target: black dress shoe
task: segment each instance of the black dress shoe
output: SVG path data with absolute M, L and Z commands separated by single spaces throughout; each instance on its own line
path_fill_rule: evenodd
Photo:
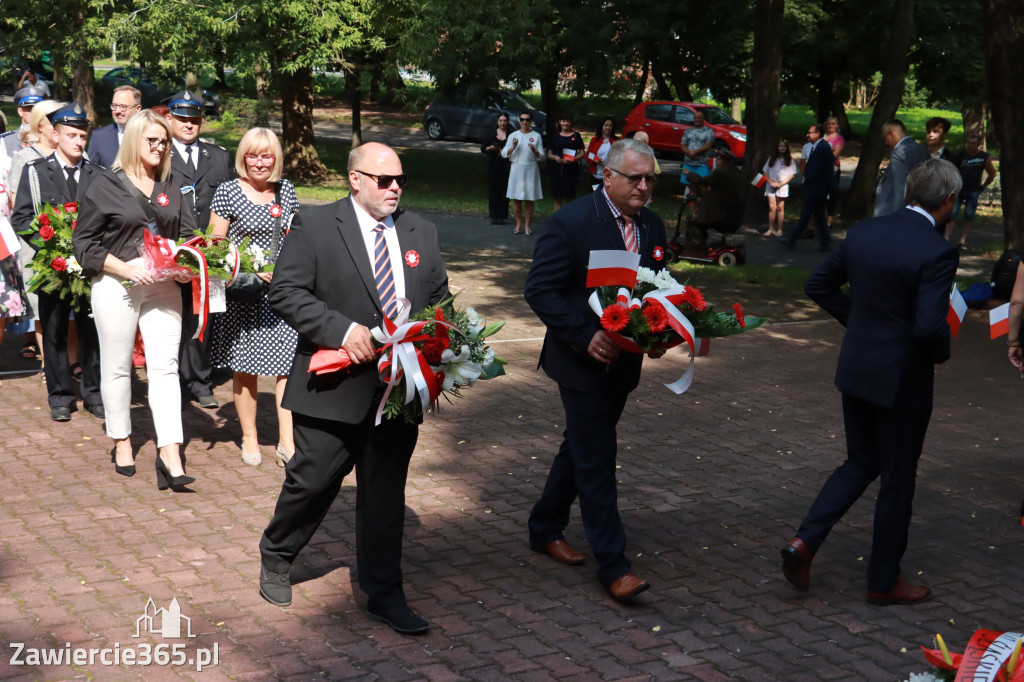
M 207 409 L 214 409 L 219 407 L 219 401 L 211 394 L 204 394 L 195 397 L 200 407 Z
M 789 583 L 798 589 L 805 592 L 809 591 L 810 581 L 810 570 L 814 555 L 807 544 L 799 537 L 794 537 L 780 550 L 783 561 L 782 571 L 785 577 Z
M 105 419 L 105 410 L 103 404 L 96 404 L 94 405 L 85 405 L 85 411 L 89 413 L 93 416 L 99 419 Z
M 51 410 L 51 420 L 58 422 L 67 422 L 71 420 L 71 410 L 67 407 L 53 407 Z
M 372 620 L 387 624 L 394 630 L 402 634 L 420 634 L 426 632 L 429 628 L 429 623 L 409 608 L 405 603 L 389 606 L 367 606 L 367 615 Z
M 260 595 L 269 602 L 278 606 L 289 606 L 292 602 L 292 591 L 288 573 L 278 573 L 270 570 L 261 561 L 260 582 Z

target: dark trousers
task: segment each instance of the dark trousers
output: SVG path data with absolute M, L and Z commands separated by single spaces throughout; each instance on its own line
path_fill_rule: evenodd
M 566 427 L 561 445 L 552 465 L 541 497 L 533 508 L 529 520 L 530 544 L 541 545 L 563 538 L 563 532 L 568 523 L 572 504 L 578 496 L 584 529 L 599 566 L 598 578 L 606 587 L 631 568 L 624 554 L 626 542 L 625 534 L 617 506 L 616 471 L 616 427 L 629 393 L 612 393 L 579 391 L 560 386 L 559 390 L 566 415 Z
M 286 573 L 300 551 L 311 539 L 337 496 L 344 476 L 355 469 L 357 486 L 356 503 L 356 540 L 358 579 L 361 588 L 370 598 L 371 606 L 381 607 L 404 602 L 401 563 L 405 516 L 405 489 L 408 467 L 418 436 L 418 426 L 386 419 L 380 426 L 374 426 L 375 406 L 360 424 L 347 424 L 293 413 L 296 450 L 286 469 L 286 477 L 272 518 L 260 542 L 261 557 L 271 571 Z
M 68 364 L 67 342 L 69 317 L 72 309 L 70 302 L 55 295 L 39 292 L 39 317 L 43 335 L 44 370 L 48 394 L 48 403 L 50 408 L 62 407 L 73 408 L 77 401 L 75 386 Z M 86 305 L 74 311 L 79 339 L 79 362 L 82 366 L 81 396 L 86 406 L 101 405 L 99 347 L 96 329 L 90 308 Z
M 835 180 L 834 185 L 835 189 L 828 194 L 827 205 L 827 216 L 835 216 L 837 204 L 841 174 L 840 166 L 836 165 L 834 168 L 834 174 Z
M 502 159 L 500 163 L 492 163 L 489 172 L 489 219 L 494 220 L 507 220 L 509 215 L 509 201 L 507 197 L 509 175 L 510 171 L 508 162 Z
M 210 353 L 210 341 L 212 337 L 212 325 L 208 324 L 202 340 L 192 338 L 200 323 L 200 315 L 193 313 L 192 290 L 190 285 L 181 286 L 182 296 L 182 334 L 179 349 L 179 358 L 178 369 L 183 399 L 187 400 L 189 396 L 212 395 L 212 387 Z
M 789 240 L 794 242 L 800 239 L 813 215 L 815 222 L 815 227 L 818 236 L 820 248 L 824 250 L 829 247 L 830 239 L 827 221 L 827 194 L 811 194 L 804 196 L 801 214 L 796 225 L 790 235 Z
M 931 409 L 883 408 L 843 393 L 843 409 L 848 453 L 847 460 L 833 472 L 824 485 L 797 533 L 808 545 L 811 550 L 816 552 L 835 525 L 877 477 L 882 477 L 875 508 L 873 539 L 867 575 L 868 591 L 884 593 L 892 589 L 900 575 L 900 563 L 907 547 L 918 463 L 931 414 Z

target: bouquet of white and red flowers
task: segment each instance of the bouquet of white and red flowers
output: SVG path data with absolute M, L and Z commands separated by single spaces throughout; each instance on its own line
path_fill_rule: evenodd
M 402 418 L 414 424 L 426 410 L 437 409 L 439 397 L 461 396 L 461 388 L 472 386 L 478 380 L 487 380 L 504 374 L 504 360 L 496 356 L 484 340 L 501 330 L 505 322 L 495 322 L 487 326 L 472 307 L 455 308 L 453 296 L 412 315 L 408 311 L 409 301 L 400 298 L 403 308 L 396 320 L 385 319 L 384 326 L 371 330 L 379 356 L 377 367 L 380 378 L 388 387 L 377 413 L 377 424 L 384 418 Z M 311 357 L 309 372 L 317 374 L 343 371 L 353 365 L 345 349 L 322 349 Z
M 70 202 L 62 205 L 44 204 L 42 210 L 33 219 L 29 227 L 19 232 L 37 251 L 32 261 L 33 276 L 27 284 L 29 291 L 53 294 L 71 302 L 73 308 L 88 306 L 91 288 L 90 280 L 82 276 L 82 269 L 73 255 L 72 236 L 76 225 L 78 208 L 77 203 Z

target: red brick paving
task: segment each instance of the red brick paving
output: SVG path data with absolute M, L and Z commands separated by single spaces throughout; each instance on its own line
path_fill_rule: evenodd
M 662 387 L 686 366 L 681 353 L 649 364 L 620 425 L 620 503 L 635 571 L 653 584 L 633 605 L 616 604 L 597 584 L 592 556 L 584 567 L 565 567 L 527 549 L 525 523 L 560 437 L 561 411 L 553 385 L 535 366 L 540 342 L 516 341 L 496 345 L 509 362 L 509 377 L 478 385 L 439 415 L 427 416 L 410 474 L 405 566 L 410 603 L 435 625 L 425 637 L 407 638 L 365 618 L 363 594 L 354 585 L 353 489 L 346 485 L 316 538 L 293 569 L 295 603 L 281 610 L 257 596 L 258 541 L 284 477 L 270 456 L 275 439 L 271 383 L 260 384 L 264 465 L 254 469 L 240 463 L 229 383 L 216 388 L 223 407 L 214 412 L 184 408 L 189 473 L 198 479 L 187 495 L 157 491 L 153 472 L 154 442 L 144 402 L 134 408 L 139 473 L 131 480 L 114 474 L 101 422 L 78 411 L 68 425 L 50 422 L 39 377 L 3 378 L 0 401 L 0 640 L 0 677 L 14 679 L 147 679 L 625 680 L 900 680 L 927 668 L 918 648 L 938 632 L 960 649 L 976 627 L 1011 629 L 1022 627 L 1020 587 L 1024 580 L 1018 507 L 1024 490 L 1019 464 L 1024 438 L 1012 405 L 1024 387 L 1006 362 L 1003 345 L 988 340 L 984 314 L 972 312 L 954 348 L 954 359 L 938 370 L 935 411 L 921 466 L 906 574 L 933 586 L 936 598 L 922 606 L 878 608 L 864 604 L 864 575 L 873 511 L 869 493 L 836 529 L 815 562 L 811 594 L 797 594 L 780 577 L 778 548 L 788 539 L 826 476 L 844 457 L 840 401 L 831 381 L 841 330 L 831 321 L 785 324 L 715 343 L 711 357 L 699 359 L 696 383 L 686 395 L 674 396 Z M 221 661 L 200 674 L 184 667 L 10 666 L 10 641 L 41 647 L 125 647 L 184 641 L 188 652 L 217 644 Z M 452 259 L 453 284 L 467 288 L 461 302 L 509 323 L 505 339 L 540 337 L 542 330 L 520 301 L 521 277 L 507 259 L 492 268 L 484 255 Z M 176 596 L 197 637 L 186 641 L 131 637 L 149 596 L 161 607 Z M 5 340 L 0 361 L 17 368 L 17 339 Z M 577 513 L 566 537 L 586 551 Z

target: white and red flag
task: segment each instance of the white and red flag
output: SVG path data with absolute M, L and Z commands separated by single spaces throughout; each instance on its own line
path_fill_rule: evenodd
M 1008 316 L 1010 303 L 1006 303 L 989 311 L 990 331 L 990 338 L 995 339 L 1005 334 L 1008 334 L 1009 328 L 1009 321 Z
M 754 187 L 759 188 L 763 187 L 767 182 L 767 178 L 763 173 L 758 173 L 753 179 L 751 183 Z
M 590 254 L 586 284 L 587 288 L 602 286 L 621 286 L 632 289 L 635 283 L 640 262 L 640 254 L 622 250 L 592 250 Z
M 20 250 L 20 244 L 17 236 L 10 224 L 5 220 L 0 222 L 0 260 L 6 259 Z
M 947 320 L 949 324 L 953 338 L 956 338 L 961 326 L 967 310 L 967 305 L 955 283 L 951 292 L 949 308 L 947 315 Z

